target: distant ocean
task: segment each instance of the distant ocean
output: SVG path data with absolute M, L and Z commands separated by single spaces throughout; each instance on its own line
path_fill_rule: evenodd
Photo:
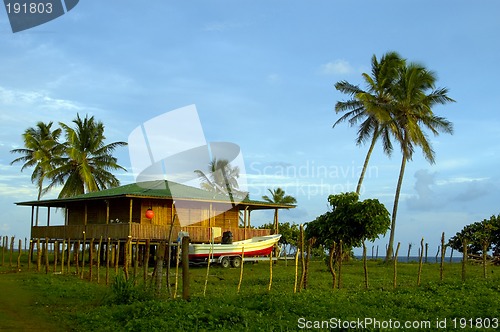
M 401 263 L 410 262 L 419 262 L 419 257 L 417 256 L 410 256 L 409 258 L 405 256 L 398 256 L 398 262 L 403 262 Z M 441 261 L 441 257 L 438 257 L 436 262 L 436 258 L 434 255 L 433 257 L 429 256 L 427 258 L 427 263 L 440 263 Z M 455 256 L 452 257 L 451 262 L 452 263 L 461 263 L 462 261 L 462 256 L 459 252 L 459 255 Z M 373 259 L 371 255 L 367 255 L 367 260 L 376 259 L 382 260 L 385 259 L 385 256 L 379 256 L 377 259 L 374 255 Z M 444 263 L 450 263 L 450 257 L 445 257 Z M 355 256 L 357 260 L 358 259 L 361 260 L 363 256 Z M 424 256 L 423 260 L 424 264 L 426 262 L 425 258 Z

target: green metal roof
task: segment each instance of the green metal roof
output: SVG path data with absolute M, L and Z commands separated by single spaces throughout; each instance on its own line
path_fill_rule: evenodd
M 42 206 L 63 207 L 68 203 L 118 198 L 122 197 L 158 199 L 165 199 L 195 201 L 229 203 L 228 197 L 224 195 L 177 183 L 164 180 L 158 180 L 156 181 L 134 183 L 104 190 L 80 195 L 69 198 L 43 200 L 37 201 L 18 202 L 17 205 L 32 206 Z M 294 208 L 296 205 L 278 204 L 261 201 L 251 200 L 248 197 L 236 205 L 247 206 L 254 209 Z

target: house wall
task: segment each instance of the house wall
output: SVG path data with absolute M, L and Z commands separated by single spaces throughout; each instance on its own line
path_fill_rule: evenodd
M 175 203 L 175 210 L 178 217 L 175 221 L 174 226 L 184 226 L 221 227 L 222 229 L 238 227 L 239 221 L 239 213 L 236 207 L 231 208 L 226 205 L 213 203 L 210 208 L 210 203 L 202 202 L 194 202 L 184 201 Z M 172 200 L 165 200 L 143 199 L 134 198 L 132 201 L 132 222 L 147 225 L 153 225 L 170 226 L 172 219 Z M 83 225 L 85 218 L 85 205 L 87 205 L 87 224 L 106 224 L 106 218 L 107 210 L 105 201 L 90 201 L 86 203 L 79 203 L 68 206 L 68 225 Z M 109 199 L 109 215 L 110 223 L 116 223 L 117 219 L 121 223 L 128 223 L 130 218 L 130 198 Z M 154 216 L 151 220 L 146 217 L 146 211 L 151 208 L 154 212 Z

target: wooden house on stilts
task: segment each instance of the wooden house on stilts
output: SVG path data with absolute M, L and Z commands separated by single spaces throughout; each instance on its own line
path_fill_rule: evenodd
M 31 238 L 34 242 L 38 239 L 52 243 L 66 241 L 79 241 L 83 244 L 101 240 L 122 244 L 126 242 L 158 244 L 162 241 L 168 241 L 171 233 L 171 241 L 175 243 L 179 232 L 188 232 L 191 243 L 210 243 L 212 227 L 220 227 L 222 232 L 231 231 L 234 241 L 271 234 L 271 229 L 251 229 L 251 212 L 255 210 L 272 210 L 293 208 L 295 205 L 277 204 L 253 200 L 246 198 L 236 203 L 228 202 L 227 196 L 173 182 L 160 180 L 143 183 L 134 183 L 110 189 L 85 194 L 69 198 L 20 202 L 16 205 L 32 207 L 31 222 Z M 64 225 L 51 225 L 51 214 L 56 209 L 64 209 Z M 46 221 L 36 220 L 35 210 L 37 208 L 47 208 Z M 215 240 L 220 242 L 220 238 Z

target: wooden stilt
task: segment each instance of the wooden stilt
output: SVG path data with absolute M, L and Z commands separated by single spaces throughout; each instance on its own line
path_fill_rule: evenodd
M 55 241 L 54 244 L 54 260 L 53 271 L 54 273 L 57 272 L 58 255 L 59 249 L 59 245 L 58 241 Z
M 86 244 L 86 234 L 87 233 L 83 232 L 84 237 L 82 246 L 82 260 L 81 273 L 80 278 L 82 279 L 84 278 L 85 262 Z
M 147 239 L 146 242 L 145 246 L 145 251 L 143 259 L 143 275 L 144 283 L 148 282 L 147 281 L 147 277 L 149 265 L 150 244 L 150 239 Z
M 68 238 L 67 243 L 67 272 L 70 273 L 71 255 L 71 240 L 72 239 Z
M 41 255 L 40 240 L 41 239 L 37 238 L 37 272 L 40 272 L 41 266 Z
M 89 281 L 92 281 L 93 279 L 93 270 L 94 252 L 94 239 L 93 237 L 90 241 L 89 246 Z
M 140 248 L 139 244 L 139 240 L 137 240 L 135 246 L 134 266 L 134 273 L 133 271 L 134 277 L 134 285 L 138 284 L 137 283 L 137 277 L 139 262 L 139 248 Z
M 64 238 L 63 240 L 61 252 L 61 274 L 64 274 L 64 270 L 65 256 L 65 249 L 66 241 Z
M 105 277 L 106 281 L 106 285 L 109 285 L 109 278 L 110 260 L 110 252 L 113 250 L 110 248 L 111 244 L 111 239 L 108 237 L 106 248 L 106 275 Z
M 79 275 L 79 263 L 80 265 L 79 259 L 81 242 L 79 239 L 76 243 L 75 241 L 74 256 L 75 262 L 76 274 Z
M 33 249 L 33 242 L 31 238 L 29 244 L 28 262 L 28 272 L 31 268 L 32 259 Z
M 45 258 L 45 271 L 47 275 L 49 271 L 49 239 L 47 238 L 45 238 L 44 252 Z
M 118 240 L 116 245 L 115 256 L 115 275 L 119 274 L 118 273 L 119 264 L 120 250 L 120 241 Z
M 100 269 L 101 261 L 102 243 L 102 236 L 101 236 L 99 241 L 97 255 L 97 281 L 98 285 L 100 281 Z

